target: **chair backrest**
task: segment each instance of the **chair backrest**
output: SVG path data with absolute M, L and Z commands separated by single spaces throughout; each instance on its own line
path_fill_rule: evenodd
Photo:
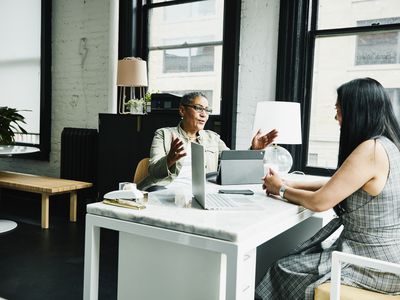
M 148 174 L 149 158 L 143 158 L 138 164 L 135 171 L 133 182 L 137 184 L 138 183 L 145 178 Z

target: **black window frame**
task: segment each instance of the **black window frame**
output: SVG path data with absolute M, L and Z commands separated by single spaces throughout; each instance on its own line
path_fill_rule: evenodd
M 224 12 L 222 65 L 221 88 L 221 98 L 220 115 L 211 115 L 209 121 L 215 124 L 219 131 L 221 138 L 224 140 L 228 147 L 233 148 L 236 142 L 237 104 L 237 97 L 239 57 L 240 26 L 241 4 L 241 0 L 224 0 Z M 202 1 L 206 0 L 173 0 L 165 2 L 154 3 L 150 0 L 120 0 L 119 45 L 119 50 L 118 55 L 119 59 L 128 56 L 138 56 L 147 61 L 149 52 L 148 41 L 148 25 L 149 9 L 165 6 L 176 5 Z
M 318 5 L 318 0 L 300 0 L 296 1 L 288 0 L 281 0 L 280 5 L 280 13 L 278 47 L 277 74 L 276 94 L 277 100 L 300 102 L 302 115 L 302 145 L 290 146 L 288 148 L 292 155 L 294 162 L 293 169 L 302 171 L 308 174 L 327 176 L 332 176 L 336 169 L 332 169 L 317 167 L 312 167 L 307 165 L 308 155 L 308 147 L 310 127 L 313 65 L 315 42 L 317 38 L 322 37 L 343 36 L 361 33 L 400 30 L 400 23 L 396 24 L 373 24 L 369 26 L 348 27 L 329 29 L 317 29 Z

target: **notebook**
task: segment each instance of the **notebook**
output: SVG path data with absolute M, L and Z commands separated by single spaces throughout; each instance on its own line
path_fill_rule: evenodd
M 211 210 L 227 210 L 231 209 L 236 210 L 258 210 L 262 207 L 253 203 L 251 196 L 239 195 L 231 195 L 215 193 L 206 193 L 206 180 L 204 147 L 196 143 L 191 143 L 192 161 L 192 192 L 195 199 L 204 209 Z

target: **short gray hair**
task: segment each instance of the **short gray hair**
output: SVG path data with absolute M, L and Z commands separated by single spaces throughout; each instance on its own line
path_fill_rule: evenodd
M 206 99 L 208 98 L 201 92 L 191 92 L 182 96 L 180 103 L 180 105 L 186 105 L 191 104 L 194 99 L 198 97 L 204 97 Z

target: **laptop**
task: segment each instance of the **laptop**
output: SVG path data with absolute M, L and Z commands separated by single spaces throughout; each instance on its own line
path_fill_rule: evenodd
M 227 210 L 231 209 L 236 210 L 258 210 L 262 207 L 254 203 L 251 196 L 222 194 L 216 193 L 206 193 L 206 180 L 204 147 L 196 143 L 191 143 L 191 153 L 192 157 L 191 161 L 192 167 L 192 192 L 195 199 L 204 209 L 211 210 Z

